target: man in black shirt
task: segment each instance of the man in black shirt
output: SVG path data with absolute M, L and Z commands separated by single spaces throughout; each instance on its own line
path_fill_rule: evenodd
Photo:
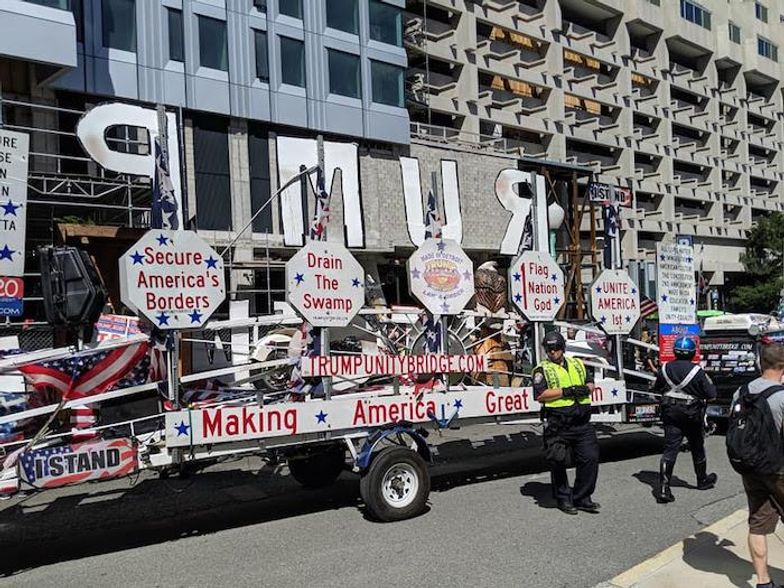
M 715 484 L 717 479 L 716 473 L 707 474 L 707 461 L 704 445 L 704 415 L 706 401 L 714 399 L 716 395 L 715 386 L 701 367 L 692 363 L 696 350 L 696 343 L 691 337 L 680 337 L 675 341 L 674 348 L 675 360 L 661 366 L 657 371 L 654 392 L 662 394 L 661 403 L 661 413 L 665 434 L 665 447 L 660 461 L 659 486 L 654 494 L 658 503 L 668 503 L 675 500 L 670 487 L 671 478 L 684 435 L 689 442 L 697 481 L 697 488 L 701 490 L 711 489 Z

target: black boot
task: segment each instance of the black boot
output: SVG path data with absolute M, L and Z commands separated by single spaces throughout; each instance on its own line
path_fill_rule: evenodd
M 673 472 L 674 464 L 667 462 L 661 461 L 660 464 L 659 483 L 659 487 L 655 493 L 656 501 L 661 504 L 672 502 L 675 500 L 670 488 L 670 484 Z
M 697 488 L 700 490 L 707 490 L 713 488 L 717 481 L 717 475 L 714 473 L 707 474 L 707 459 L 700 462 L 694 462 L 694 467 L 697 479 Z

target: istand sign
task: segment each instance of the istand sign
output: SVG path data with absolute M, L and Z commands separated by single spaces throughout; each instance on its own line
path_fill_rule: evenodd
M 696 288 L 694 274 L 694 258 L 693 247 L 685 245 L 658 243 L 657 248 L 657 267 L 658 311 L 660 323 L 675 324 L 696 324 Z
M 604 183 L 592 182 L 588 184 L 588 195 L 591 202 L 607 204 L 617 204 L 624 207 L 632 207 L 632 193 L 631 189 Z
M 23 315 L 23 305 L 24 283 L 22 278 L 10 277 L 0 277 L 0 317 L 18 317 Z
M 220 256 L 194 232 L 182 231 L 150 230 L 119 259 L 121 300 L 133 310 L 147 318 L 157 327 L 163 330 L 200 328 L 225 299 L 224 267 Z
M 449 239 L 434 238 L 426 240 L 410 257 L 407 264 L 410 291 L 433 315 L 454 315 L 460 313 L 474 294 L 473 264 L 457 242 Z
M 346 327 L 365 304 L 365 273 L 361 265 L 342 244 L 324 241 L 310 241 L 286 263 L 287 294 L 289 303 L 299 311 L 303 318 L 316 327 Z
M 0 219 L 0 276 L 23 276 L 24 270 L 26 222 L 29 140 L 29 136 L 26 134 L 0 130 L 0 208 L 2 212 Z
M 591 313 L 594 319 L 608 335 L 624 335 L 629 333 L 640 318 L 639 301 L 639 292 L 626 271 L 604 269 L 591 286 Z
M 553 321 L 565 298 L 564 278 L 562 270 L 551 256 L 547 253 L 534 251 L 525 251 L 510 265 L 508 281 L 510 285 L 512 300 L 530 321 Z

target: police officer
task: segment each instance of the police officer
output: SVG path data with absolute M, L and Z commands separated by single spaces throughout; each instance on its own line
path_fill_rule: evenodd
M 714 399 L 716 395 L 715 386 L 701 367 L 692 363 L 696 350 L 696 343 L 691 337 L 679 337 L 674 344 L 675 360 L 661 366 L 657 371 L 654 392 L 662 394 L 661 403 L 661 416 L 665 433 L 665 444 L 660 463 L 659 486 L 654 495 L 658 503 L 668 503 L 675 500 L 670 487 L 673 471 L 683 438 L 687 438 L 691 450 L 698 488 L 703 491 L 712 488 L 718 479 L 715 473 L 707 474 L 707 463 L 704 445 L 704 416 L 706 401 Z
M 535 367 L 533 374 L 533 386 L 534 396 L 543 406 L 543 415 L 546 422 L 544 433 L 545 458 L 550 462 L 553 491 L 559 510 L 571 515 L 577 514 L 579 510 L 592 513 L 598 513 L 600 505 L 592 500 L 591 496 L 595 489 L 598 474 L 599 448 L 595 431 L 590 423 L 591 411 L 591 393 L 593 389 L 593 373 L 588 371 L 580 359 L 564 357 L 565 341 L 559 332 L 549 332 L 544 337 L 543 344 L 547 358 Z M 566 472 L 568 455 L 572 452 L 576 468 L 574 488 L 570 488 Z

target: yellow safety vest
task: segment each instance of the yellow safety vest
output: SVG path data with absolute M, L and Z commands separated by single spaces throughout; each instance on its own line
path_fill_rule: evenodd
M 585 385 L 586 371 L 584 365 L 580 359 L 576 358 L 564 358 L 565 367 L 549 360 L 545 360 L 535 367 L 542 368 L 548 388 L 553 389 L 579 385 Z M 576 401 L 572 398 L 560 398 L 553 400 L 546 401 L 542 404 L 549 408 L 556 408 L 572 406 L 577 402 L 580 404 L 591 405 L 591 396 L 589 395 Z

